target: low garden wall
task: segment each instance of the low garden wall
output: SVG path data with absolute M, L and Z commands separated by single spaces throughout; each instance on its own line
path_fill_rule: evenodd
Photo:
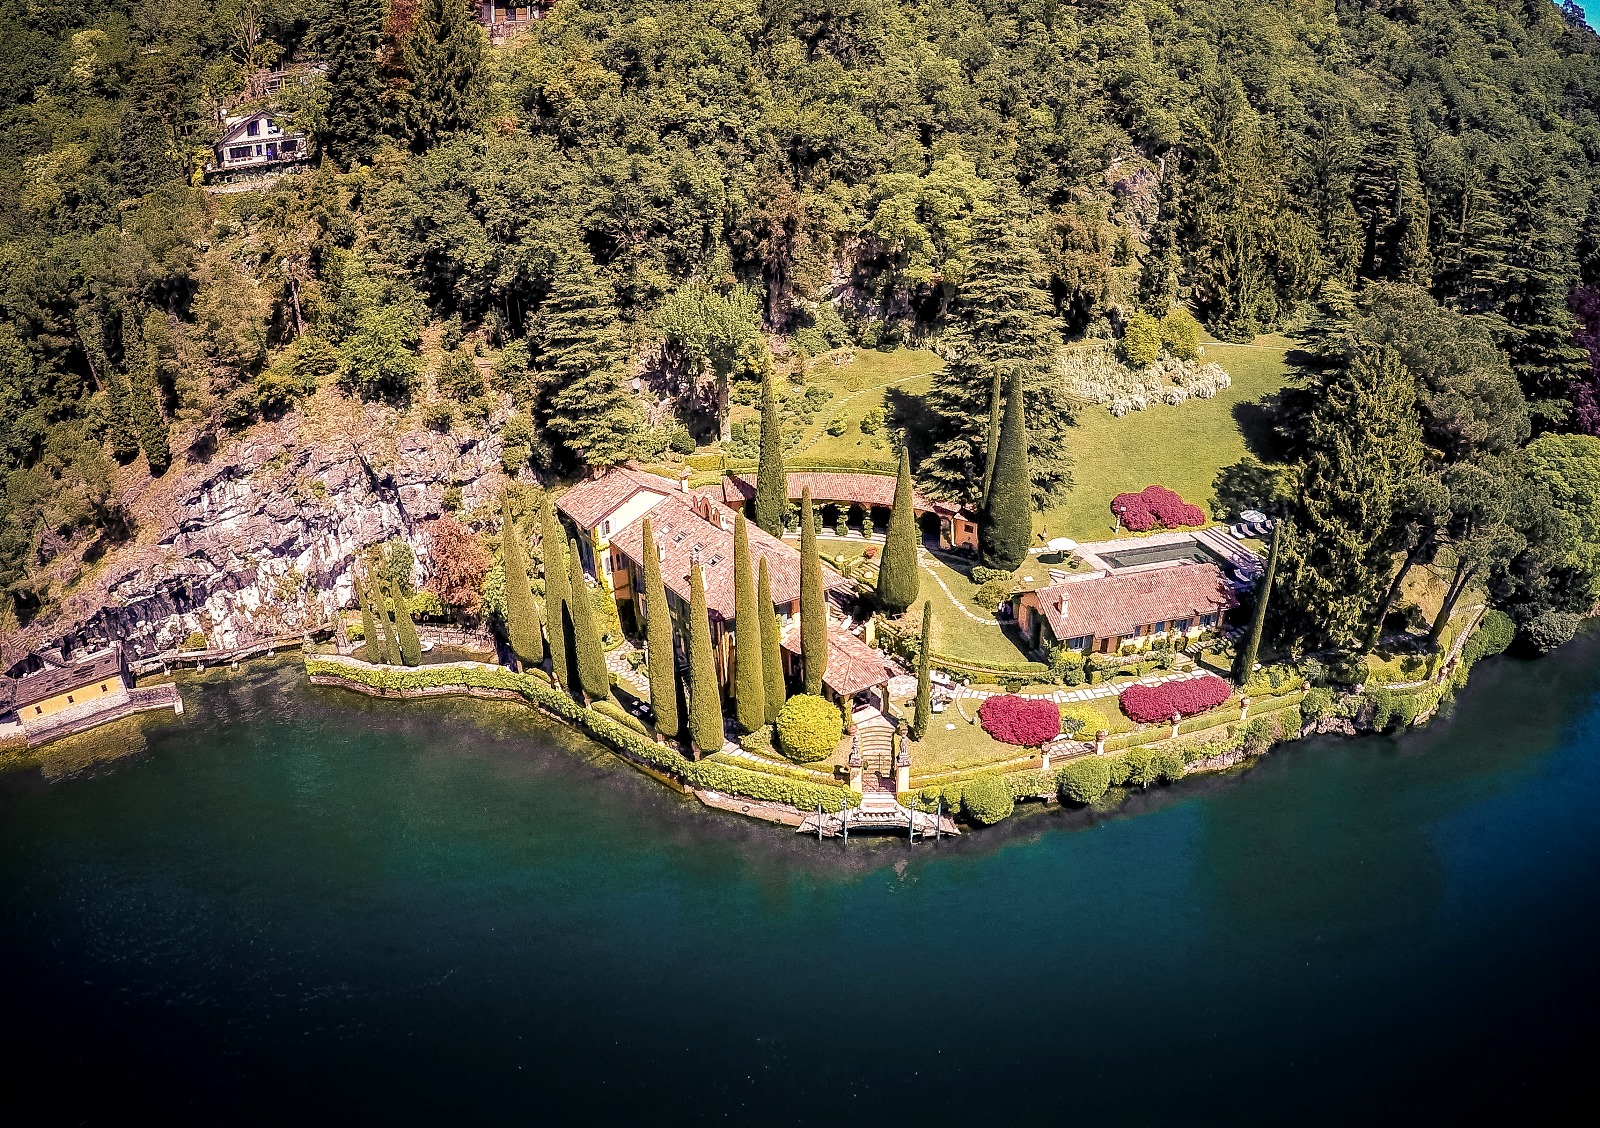
M 304 665 L 313 684 L 338 686 L 375 696 L 405 698 L 453 695 L 516 699 L 570 724 L 638 766 L 690 788 L 792 807 L 799 812 L 812 812 L 820 805 L 825 812 L 836 813 L 848 803 L 858 805 L 861 796 L 841 786 L 818 784 L 710 760 L 692 761 L 668 743 L 659 743 L 593 707 L 584 707 L 543 677 L 479 663 L 453 663 L 413 667 L 378 666 L 339 656 L 307 655 Z

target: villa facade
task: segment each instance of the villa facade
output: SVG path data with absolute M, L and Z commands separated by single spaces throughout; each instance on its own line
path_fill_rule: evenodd
M 804 491 L 809 489 L 813 503 L 823 514 L 823 528 L 833 527 L 828 510 L 844 510 L 847 520 L 854 514 L 871 515 L 876 529 L 886 529 L 894 498 L 897 477 L 892 473 L 801 471 L 787 473 L 787 493 L 790 501 L 798 504 Z M 974 551 L 978 550 L 978 528 L 976 516 L 956 503 L 928 498 L 914 490 L 913 508 L 925 536 L 938 538 L 941 548 Z M 721 494 L 725 505 L 742 509 L 754 500 L 757 477 L 752 473 L 728 473 L 723 480 Z
M 1018 599 L 1017 619 L 1020 632 L 1035 650 L 1048 650 L 1060 645 L 1085 653 L 1116 654 L 1128 642 L 1144 649 L 1157 638 L 1168 637 L 1190 641 L 1220 624 L 1223 614 L 1237 603 L 1232 587 L 1217 564 L 1182 561 L 1118 571 L 1060 575 L 1047 586 L 1023 592 Z

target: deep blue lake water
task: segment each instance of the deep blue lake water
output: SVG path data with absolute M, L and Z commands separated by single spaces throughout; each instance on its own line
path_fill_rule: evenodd
M 1242 773 L 1140 794 L 1111 816 L 1050 809 L 937 848 L 894 840 L 822 843 L 698 807 L 513 706 L 384 703 L 307 685 L 289 662 L 185 682 L 186 718 L 137 721 L 53 752 L 45 767 L 0 776 L 0 956 L 5 959 L 6 1091 L 38 1095 L 27 1121 L 402 1122 L 870 1123 L 916 1116 L 934 1124 L 1442 1122 L 1502 1110 L 1536 1123 L 1588 1086 L 1600 996 L 1600 757 L 1600 646 L 1592 635 L 1549 660 L 1486 662 L 1448 720 L 1403 740 L 1308 740 Z

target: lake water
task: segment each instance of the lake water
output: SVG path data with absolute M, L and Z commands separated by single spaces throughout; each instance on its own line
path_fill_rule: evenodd
M 308 685 L 292 662 L 185 681 L 186 718 L 149 718 L 56 750 L 44 767 L 0 776 L 0 953 L 10 974 L 0 996 L 11 1042 L 0 1069 L 13 1102 L 28 1089 L 51 1121 L 120 1124 L 137 1117 L 238 1122 L 592 1122 L 879 1123 L 888 1118 L 971 1124 L 1436 1122 L 1503 1109 L 1525 1119 L 1555 1109 L 1589 1083 L 1599 992 L 1600 647 L 1591 635 L 1550 660 L 1485 662 L 1448 720 L 1403 740 L 1309 741 L 1267 757 L 1253 770 L 1143 794 L 1109 817 L 1051 809 L 937 847 L 892 840 L 821 843 L 699 807 L 514 706 L 380 702 Z

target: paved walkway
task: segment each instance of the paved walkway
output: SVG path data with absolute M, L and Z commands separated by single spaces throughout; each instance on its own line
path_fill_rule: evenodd
M 1071 689 L 1061 689 L 1049 694 L 1024 694 L 1028 696 L 1041 696 L 1059 703 L 1080 702 L 1122 695 L 1125 690 L 1134 685 L 1152 686 L 1164 683 L 1191 680 L 1207 676 L 1209 672 L 1202 670 L 1190 670 L 1148 676 L 1130 681 L 1104 682 L 1098 685 L 1085 685 Z M 1005 691 L 978 690 L 964 689 L 960 695 L 981 700 L 993 696 L 1003 695 Z
M 638 649 L 625 640 L 620 647 L 605 653 L 605 659 L 608 670 L 617 677 L 622 686 L 641 701 L 646 702 L 650 700 L 648 680 L 643 670 L 635 670 L 627 660 L 627 655 Z

